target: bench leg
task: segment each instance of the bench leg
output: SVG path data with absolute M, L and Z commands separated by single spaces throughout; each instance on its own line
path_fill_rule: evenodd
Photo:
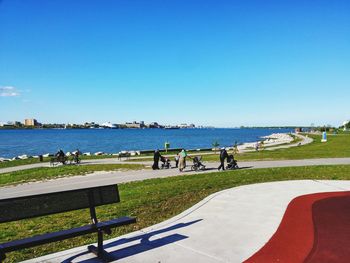
M 6 258 L 6 257 L 5 253 L 1 252 L 0 253 L 0 263 L 4 261 Z
M 88 246 L 88 251 L 94 253 L 97 257 L 101 259 L 105 262 L 110 262 L 116 259 L 111 256 L 108 252 L 103 249 L 103 233 L 100 229 L 98 232 L 98 245 L 97 247 L 93 245 Z

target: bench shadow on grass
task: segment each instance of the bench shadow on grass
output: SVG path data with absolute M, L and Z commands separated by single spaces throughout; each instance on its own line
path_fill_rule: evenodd
M 189 238 L 188 236 L 182 235 L 177 233 L 171 234 L 167 236 L 158 238 L 159 239 L 150 240 L 153 236 L 161 234 L 181 228 L 189 226 L 198 222 L 202 221 L 202 219 L 198 219 L 187 223 L 181 223 L 165 228 L 157 230 L 147 233 L 128 238 L 123 238 L 110 243 L 104 245 L 104 249 L 112 248 L 117 247 L 122 245 L 123 247 L 108 253 L 115 260 L 120 259 L 132 256 L 147 251 L 161 247 Z M 87 250 L 86 252 L 80 253 L 62 261 L 62 263 L 67 263 L 81 256 L 90 254 Z M 78 262 L 82 263 L 90 263 L 103 262 L 96 257 L 84 260 Z M 125 245 L 132 242 L 132 244 L 128 246 Z M 138 244 L 134 244 L 134 243 L 139 240 Z

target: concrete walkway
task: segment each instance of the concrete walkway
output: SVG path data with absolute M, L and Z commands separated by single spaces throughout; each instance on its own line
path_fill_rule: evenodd
M 292 199 L 298 196 L 312 193 L 350 190 L 350 181 L 324 181 L 304 180 L 302 181 L 290 181 L 256 184 L 233 188 L 213 194 L 188 210 L 173 218 L 154 226 L 105 242 L 105 249 L 119 262 L 138 263 L 159 262 L 163 263 L 194 262 L 208 263 L 225 262 L 241 262 L 248 258 L 256 252 L 266 243 L 276 230 L 287 206 Z M 77 262 L 99 262 L 94 255 L 86 252 L 86 246 L 69 250 L 26 261 L 29 262 Z
M 134 181 L 140 181 L 155 178 L 164 178 L 168 177 L 202 173 L 208 173 L 217 172 L 218 163 L 206 163 L 207 167 L 207 170 L 198 172 L 192 172 L 188 166 L 186 171 L 181 173 L 176 169 L 167 169 L 154 171 L 149 169 L 147 170 L 138 170 L 118 171 L 106 172 L 102 171 L 86 175 L 60 178 L 51 180 L 27 183 L 13 186 L 0 187 L 0 199 L 14 197 L 45 193 L 65 190 L 76 189 L 83 187 L 122 183 Z M 266 161 L 244 162 L 238 162 L 241 169 L 256 169 L 265 168 L 288 167 L 324 165 L 350 165 L 350 158 L 324 158 L 320 159 L 292 160 Z
M 270 147 L 266 147 L 265 150 L 269 150 L 284 149 L 294 147 L 296 147 L 312 143 L 313 141 L 313 139 L 307 136 L 306 136 L 299 134 L 293 134 L 297 137 L 301 139 L 301 141 L 300 142 L 294 143 L 283 145 L 279 145 Z

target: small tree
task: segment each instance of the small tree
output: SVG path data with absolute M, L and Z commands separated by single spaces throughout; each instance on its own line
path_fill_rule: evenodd
M 264 140 L 263 142 L 262 140 L 259 144 L 259 148 L 263 151 L 265 148 Z
M 233 152 L 234 154 L 238 154 L 239 153 L 237 141 L 235 141 L 235 143 L 233 145 Z
M 218 141 L 214 141 L 212 144 L 213 147 L 216 154 L 218 148 L 220 145 Z

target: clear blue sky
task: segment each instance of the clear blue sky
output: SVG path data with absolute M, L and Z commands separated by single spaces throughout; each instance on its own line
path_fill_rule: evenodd
M 183 122 L 226 127 L 245 125 L 292 125 L 329 124 L 340 125 L 342 121 L 350 118 L 350 1 L 324 0 L 297 1 L 265 0 L 250 1 L 162 0 L 133 1 L 127 0 L 100 1 L 76 0 L 0 0 L 0 121 L 19 120 L 35 116 L 40 122 L 77 123 L 88 121 L 121 123 L 134 120 L 155 121 L 174 124 Z

